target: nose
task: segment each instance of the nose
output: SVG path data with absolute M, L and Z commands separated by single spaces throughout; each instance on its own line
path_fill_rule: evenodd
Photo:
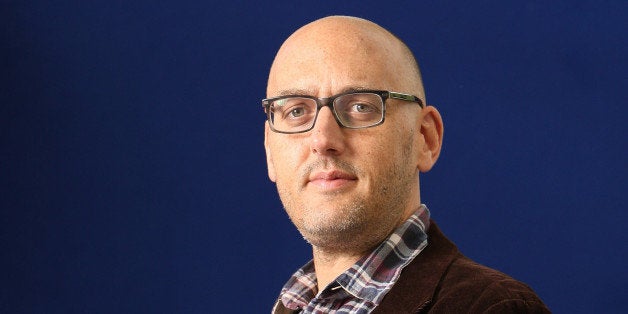
M 334 116 L 330 108 L 328 107 L 322 107 L 320 110 L 310 137 L 310 145 L 312 153 L 321 155 L 336 156 L 342 154 L 345 148 L 345 142 L 344 133 Z

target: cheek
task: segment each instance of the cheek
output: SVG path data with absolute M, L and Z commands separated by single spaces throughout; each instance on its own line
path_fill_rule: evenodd
M 392 167 L 402 169 L 406 166 L 412 168 L 416 165 L 413 165 L 416 153 L 416 146 L 415 142 L 416 135 L 413 130 L 401 129 L 387 130 L 386 136 L 380 137 L 377 141 L 373 141 L 369 144 L 363 143 L 365 154 L 368 158 L 368 162 L 374 169 L 378 169 L 386 171 Z
M 297 172 L 302 158 L 303 153 L 301 152 L 302 148 L 299 144 L 282 142 L 271 142 L 269 147 L 271 152 L 276 173 L 279 181 L 286 178 L 294 178 L 295 173 Z

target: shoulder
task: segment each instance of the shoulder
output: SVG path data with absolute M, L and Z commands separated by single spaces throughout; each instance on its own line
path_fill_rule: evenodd
M 403 269 L 398 280 L 376 309 L 377 313 L 487 313 L 549 313 L 549 311 L 531 288 L 503 273 L 479 264 L 462 255 L 457 248 L 440 230 L 436 224 L 432 221 L 428 233 L 428 245 L 414 260 Z
M 549 311 L 530 287 L 523 283 L 514 279 L 503 273 L 476 263 L 460 254 L 450 265 L 441 278 L 441 282 L 437 287 L 430 309 L 435 312 L 497 313 L 549 313 Z

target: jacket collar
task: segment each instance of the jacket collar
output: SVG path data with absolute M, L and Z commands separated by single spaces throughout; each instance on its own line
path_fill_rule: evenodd
M 461 255 L 456 246 L 448 239 L 444 235 L 440 230 L 434 221 L 430 220 L 428 232 L 428 245 L 410 264 L 405 267 L 396 283 L 383 299 L 381 303 L 376 307 L 372 313 L 415 313 L 427 308 L 431 305 L 433 299 L 444 273 L 454 260 L 460 257 Z M 285 308 L 279 299 L 275 304 L 272 313 L 286 314 L 295 312 L 289 309 Z M 422 282 L 418 286 L 416 282 Z
M 443 234 L 434 222 L 430 220 L 430 226 L 428 232 L 428 246 L 403 270 L 399 279 L 382 301 L 380 305 L 376 307 L 373 313 L 415 313 L 430 306 L 442 278 L 447 269 L 455 259 L 461 256 L 456 246 L 448 239 Z M 417 282 L 422 283 L 417 286 Z

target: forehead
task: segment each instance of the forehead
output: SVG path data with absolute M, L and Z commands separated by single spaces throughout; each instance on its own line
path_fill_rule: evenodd
M 323 97 L 357 86 L 362 88 L 383 89 L 393 88 L 397 76 L 393 74 L 396 69 L 399 57 L 395 53 L 392 41 L 381 34 L 366 33 L 360 30 L 343 30 L 323 28 L 318 30 L 301 33 L 296 33 L 287 40 L 278 52 L 270 72 L 267 91 L 268 97 L 278 96 L 292 90 L 307 91 L 307 94 Z

